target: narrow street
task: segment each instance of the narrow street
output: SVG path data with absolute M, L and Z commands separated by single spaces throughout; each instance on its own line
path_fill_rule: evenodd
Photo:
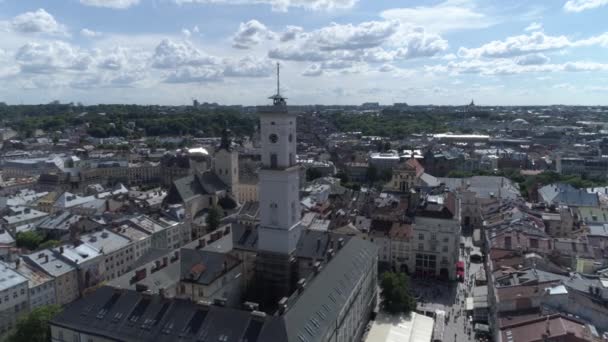
M 442 282 L 435 280 L 431 280 L 411 279 L 411 286 L 413 294 L 416 297 L 418 312 L 426 312 L 430 317 L 434 313 L 443 311 L 445 314 L 445 327 L 442 341 L 448 342 L 475 341 L 474 336 L 473 327 L 469 318 L 466 312 L 466 299 L 471 292 L 474 285 L 473 275 L 483 267 L 483 263 L 471 263 L 467 249 L 468 246 L 471 252 L 479 250 L 473 246 L 470 236 L 469 238 L 463 238 L 465 245 L 465 249 L 461 249 L 460 254 L 460 260 L 464 262 L 465 266 L 465 278 L 464 282 L 452 283 Z M 436 319 L 441 319 L 441 315 L 437 315 Z

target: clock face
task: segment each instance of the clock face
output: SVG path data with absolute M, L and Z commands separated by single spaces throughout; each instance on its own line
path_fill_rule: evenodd
M 278 140 L 278 136 L 275 134 L 270 134 L 269 139 L 271 143 L 276 143 Z

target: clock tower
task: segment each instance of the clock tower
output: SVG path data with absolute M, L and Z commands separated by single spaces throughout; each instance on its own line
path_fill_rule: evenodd
M 277 94 L 269 98 L 273 100 L 273 105 L 260 107 L 258 111 L 260 117 L 262 156 L 261 154 L 262 167 L 259 173 L 259 190 L 260 220 L 258 248 L 264 251 L 285 254 L 292 254 L 300 237 L 300 226 L 299 167 L 296 163 L 296 115 L 288 112 L 285 98 L 281 96 L 277 76 Z
M 262 308 L 275 308 L 280 299 L 292 295 L 298 279 L 298 267 L 294 252 L 301 235 L 299 187 L 299 167 L 296 163 L 296 115 L 289 113 L 285 99 L 280 93 L 278 74 L 279 68 L 277 63 L 277 93 L 271 97 L 274 105 L 259 107 L 262 168 L 259 172 L 259 190 L 260 223 L 258 227 L 258 250 L 255 263 L 256 280 Z

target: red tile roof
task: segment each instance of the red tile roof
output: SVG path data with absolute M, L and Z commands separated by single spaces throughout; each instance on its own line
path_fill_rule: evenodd
M 501 332 L 502 337 L 502 341 L 509 342 L 532 342 L 553 341 L 568 342 L 591 341 L 591 337 L 588 333 L 585 325 L 573 319 L 560 315 L 549 316 L 541 317 L 518 323 L 504 327 Z
M 424 167 L 419 163 L 417 159 L 412 158 L 405 162 L 405 164 L 408 166 L 416 170 L 416 177 L 420 177 L 424 172 Z

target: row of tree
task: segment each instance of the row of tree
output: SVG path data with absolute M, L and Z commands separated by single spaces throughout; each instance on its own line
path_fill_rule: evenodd
M 36 129 L 41 129 L 45 131 L 62 131 L 67 128 L 89 123 L 88 134 L 100 138 L 115 136 L 125 137 L 130 136 L 161 136 L 192 135 L 219 136 L 227 123 L 237 135 L 251 135 L 254 131 L 258 121 L 255 115 L 242 113 L 237 110 L 229 108 L 203 109 L 187 108 L 178 112 L 166 113 L 161 107 L 155 106 L 123 105 L 109 105 L 81 106 L 66 104 L 51 103 L 44 105 L 8 105 L 0 106 L 0 120 L 26 137 L 32 137 Z M 128 123 L 134 123 L 135 127 L 129 127 Z

